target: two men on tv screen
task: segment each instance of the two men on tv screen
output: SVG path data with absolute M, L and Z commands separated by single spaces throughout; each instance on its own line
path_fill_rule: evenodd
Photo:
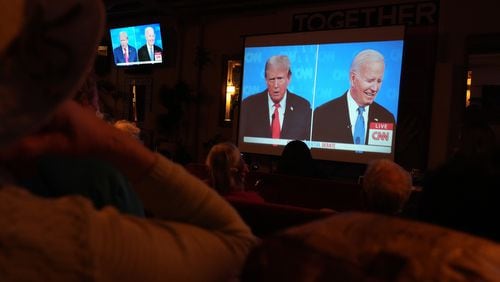
M 155 44 L 155 39 L 156 37 L 154 27 L 149 26 L 144 29 L 145 44 L 141 47 L 137 51 L 135 47 L 129 44 L 129 39 L 128 35 L 126 31 L 121 31 L 119 34 L 120 46 L 113 49 L 114 58 L 116 64 L 121 63 L 131 63 L 141 61 L 147 62 L 148 61 L 162 61 L 162 48 Z
M 268 59 L 265 66 L 265 77 L 267 85 L 267 90 L 257 94 L 249 96 L 242 101 L 241 114 L 242 125 L 240 130 L 244 136 L 321 141 L 364 145 L 368 143 L 368 136 L 370 123 L 386 124 L 392 127 L 395 123 L 394 115 L 381 105 L 374 101 L 380 89 L 383 79 L 385 68 L 384 56 L 379 52 L 372 49 L 365 49 L 357 54 L 353 60 L 349 72 L 350 87 L 342 96 L 333 99 L 315 109 L 313 113 L 312 135 L 311 137 L 311 110 L 310 103 L 305 99 L 288 91 L 287 87 L 291 80 L 291 70 L 289 58 L 283 55 L 273 56 Z

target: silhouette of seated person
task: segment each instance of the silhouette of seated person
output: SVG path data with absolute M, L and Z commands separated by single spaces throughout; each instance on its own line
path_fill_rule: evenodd
M 245 200 L 253 202 L 262 202 L 266 201 L 255 191 L 245 191 L 245 178 L 249 170 L 247 165 L 241 156 L 241 153 L 235 145 L 229 142 L 224 142 L 214 145 L 210 150 L 206 159 L 206 163 L 210 177 L 207 181 L 209 185 L 215 189 L 221 195 L 229 200 L 233 199 L 238 200 Z
M 419 203 L 417 216 L 420 220 L 466 232 L 494 240 L 500 242 L 500 226 L 496 222 L 497 217 L 500 213 L 500 151 L 497 147 L 495 150 L 466 155 L 457 155 L 451 158 L 447 162 L 436 169 L 427 173 L 424 179 L 422 193 Z
M 500 198 L 500 192 L 498 188 L 500 184 L 500 149 L 496 141 L 496 136 L 487 121 L 480 105 L 472 104 L 465 111 L 464 121 L 461 127 L 459 142 L 453 156 L 442 165 L 426 174 L 424 179 L 423 188 L 417 215 L 419 219 L 432 223 L 445 226 L 494 240 L 500 241 L 500 227 L 491 221 L 500 211 L 500 206 L 497 202 Z
M 295 176 L 311 177 L 322 176 L 316 167 L 309 148 L 307 144 L 302 141 L 298 140 L 293 140 L 288 143 L 284 148 L 280 158 L 277 163 L 276 173 L 281 174 Z
M 378 159 L 369 163 L 363 177 L 362 189 L 364 206 L 366 211 L 380 213 L 390 215 L 396 215 L 401 213 L 410 196 L 412 187 L 412 179 L 409 173 L 396 163 L 388 159 Z

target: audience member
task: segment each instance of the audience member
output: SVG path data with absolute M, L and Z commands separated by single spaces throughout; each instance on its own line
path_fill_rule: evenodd
M 288 143 L 284 148 L 280 158 L 277 164 L 276 173 L 297 176 L 311 177 L 316 175 L 315 167 L 310 150 L 306 143 L 299 140 L 295 140 Z
M 209 182 L 217 191 L 227 199 L 232 199 L 236 198 L 241 199 L 245 199 L 256 202 L 264 202 L 264 199 L 257 193 L 253 191 L 245 191 L 245 177 L 249 171 L 248 166 L 242 158 L 239 149 L 234 144 L 227 142 L 214 145 L 209 152 L 206 161 L 206 165 L 208 166 L 210 178 Z
M 494 240 L 500 241 L 500 227 L 495 223 L 496 215 L 500 214 L 500 207 L 499 203 L 500 193 L 500 151 L 496 150 L 470 155 L 455 156 L 436 169 L 427 173 L 424 180 L 422 194 L 419 202 L 418 215 L 421 220 L 459 230 Z
M 95 209 L 88 199 L 78 196 L 66 196 L 55 199 L 41 198 L 9 183 L 7 178 L 0 179 L 0 275 L 6 281 L 92 281 L 228 281 L 240 267 L 256 239 L 232 207 L 214 191 L 176 164 L 149 150 L 135 139 L 106 123 L 73 101 L 68 100 L 79 87 L 92 65 L 98 43 L 103 33 L 105 15 L 102 2 L 97 0 L 40 1 L 1 1 L 0 50 L 1 57 L 0 104 L 0 166 L 15 161 L 24 161 L 28 164 L 45 154 L 95 157 L 107 161 L 121 171 L 130 181 L 143 202 L 158 218 L 151 220 L 121 215 L 113 208 Z
M 401 213 L 410 196 L 412 187 L 412 179 L 409 173 L 393 161 L 386 159 L 378 159 L 371 162 L 368 166 L 364 174 L 362 186 L 363 196 L 365 209 L 368 211 L 382 213 L 392 215 Z
M 140 134 L 141 130 L 133 123 L 127 120 L 118 120 L 113 124 L 115 128 L 117 128 L 123 131 L 128 133 L 132 136 L 137 139 L 140 139 Z

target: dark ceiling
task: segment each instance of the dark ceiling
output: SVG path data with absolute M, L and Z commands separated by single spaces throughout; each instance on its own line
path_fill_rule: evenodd
M 104 0 L 107 10 L 108 17 L 117 17 L 132 14 L 152 13 L 156 15 L 166 15 L 189 16 L 209 15 L 220 14 L 235 12 L 254 11 L 258 10 L 273 9 L 281 7 L 285 7 L 316 4 L 321 3 L 327 3 L 354 2 L 343 0 Z

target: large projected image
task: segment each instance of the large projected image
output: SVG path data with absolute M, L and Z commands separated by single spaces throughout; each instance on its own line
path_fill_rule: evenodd
M 398 110 L 403 53 L 403 29 L 398 27 L 376 29 L 377 32 L 390 29 L 385 35 L 389 40 L 381 40 L 363 28 L 359 38 L 343 41 L 332 32 L 290 34 L 278 36 L 265 35 L 261 43 L 259 37 L 251 38 L 245 49 L 245 58 L 243 64 L 243 79 L 239 131 L 239 145 L 242 151 L 247 152 L 278 155 L 288 142 L 296 139 L 305 141 L 312 150 L 314 158 L 365 163 L 377 157 L 393 158 Z M 335 38 L 340 42 L 329 42 L 328 38 Z M 357 33 L 353 30 L 349 36 Z M 264 42 L 272 42 L 271 46 Z

